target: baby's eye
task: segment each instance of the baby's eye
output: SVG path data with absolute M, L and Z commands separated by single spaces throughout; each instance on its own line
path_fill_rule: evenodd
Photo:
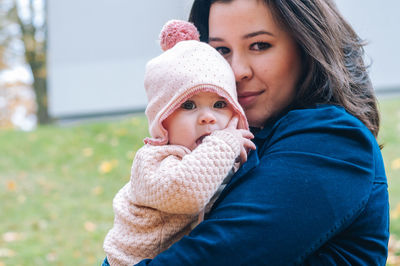
M 194 102 L 189 100 L 185 101 L 181 106 L 181 108 L 188 110 L 191 110 L 195 108 L 196 106 Z
M 224 101 L 220 100 L 222 101 L 218 101 L 214 104 L 214 108 L 219 108 L 219 109 L 227 107 L 228 104 Z
M 230 53 L 230 49 L 226 47 L 215 47 L 215 48 L 220 54 L 224 56 L 225 55 L 229 54 Z
M 271 47 L 271 44 L 270 44 L 266 42 L 255 42 L 257 43 L 253 43 L 250 48 L 251 50 L 262 51 L 267 49 Z

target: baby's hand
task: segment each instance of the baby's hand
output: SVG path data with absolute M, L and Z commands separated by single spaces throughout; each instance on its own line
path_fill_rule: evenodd
M 241 143 L 241 147 L 239 159 L 242 164 L 247 161 L 247 154 L 250 149 L 255 150 L 256 148 L 255 144 L 250 140 L 254 138 L 254 136 L 249 130 L 241 129 L 237 129 L 238 122 L 239 120 L 237 116 L 234 116 L 228 124 L 226 128 L 223 130 L 229 132 L 236 136 L 240 143 Z

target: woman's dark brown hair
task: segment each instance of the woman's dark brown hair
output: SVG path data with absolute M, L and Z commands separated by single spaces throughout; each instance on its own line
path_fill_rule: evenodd
M 304 75 L 299 85 L 293 104 L 297 107 L 305 107 L 320 103 L 326 103 L 340 105 L 363 122 L 377 138 L 379 128 L 379 114 L 373 88 L 363 59 L 364 53 L 364 43 L 342 16 L 332 0 L 258 0 L 264 2 L 270 9 L 276 21 L 291 34 L 301 49 L 305 63 Z M 208 42 L 208 25 L 209 13 L 211 5 L 216 2 L 228 3 L 235 0 L 195 0 L 192 7 L 189 20 L 195 24 L 200 33 L 202 41 Z

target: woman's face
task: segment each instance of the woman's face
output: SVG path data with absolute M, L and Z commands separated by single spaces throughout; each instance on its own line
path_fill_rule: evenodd
M 237 85 L 238 99 L 244 110 L 250 125 L 256 127 L 262 127 L 268 119 L 276 115 L 288 106 L 292 101 L 295 95 L 296 87 L 302 71 L 300 51 L 294 40 L 280 25 L 275 22 L 270 10 L 263 1 L 251 0 L 235 0 L 228 3 L 216 2 L 210 7 L 209 26 L 209 43 L 223 55 L 230 64 L 234 72 Z

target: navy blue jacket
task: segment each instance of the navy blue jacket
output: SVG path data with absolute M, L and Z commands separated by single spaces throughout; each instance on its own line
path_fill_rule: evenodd
M 247 161 L 232 178 L 203 222 L 196 227 L 191 233 L 152 260 L 144 260 L 137 265 L 294 265 L 385 265 L 389 232 L 389 210 L 387 184 L 381 152 L 373 135 L 359 120 L 349 114 L 342 108 L 329 105 L 319 105 L 314 108 L 297 110 L 292 110 L 273 123 L 266 125 L 263 130 L 257 133 L 254 141 L 258 149 L 250 153 Z

